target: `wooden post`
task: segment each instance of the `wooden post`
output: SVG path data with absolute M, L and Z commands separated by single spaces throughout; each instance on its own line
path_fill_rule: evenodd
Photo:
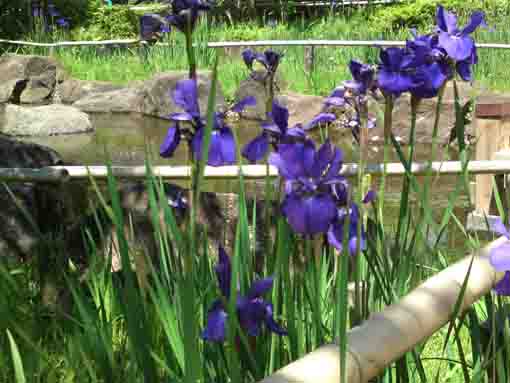
M 494 156 L 497 152 L 510 149 L 510 99 L 500 99 L 496 98 L 489 98 L 478 103 L 476 109 L 476 123 L 475 121 L 477 143 L 476 144 L 476 160 L 495 160 Z M 476 175 L 475 202 L 475 209 L 477 213 L 484 214 L 496 213 L 490 210 L 492 196 L 492 175 Z
M 315 61 L 315 46 L 311 45 L 313 46 L 305 46 L 304 49 L 304 65 L 306 73 L 307 73 L 311 75 L 313 73 Z

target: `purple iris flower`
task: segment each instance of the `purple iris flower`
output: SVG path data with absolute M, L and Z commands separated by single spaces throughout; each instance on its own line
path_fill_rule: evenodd
M 417 78 L 416 71 L 417 57 L 406 49 L 391 47 L 386 49 L 382 49 L 380 53 L 380 58 L 381 62 L 379 68 L 377 79 L 378 87 L 386 94 L 393 95 L 397 97 L 404 93 L 416 88 L 422 84 L 422 79 Z
M 359 208 L 356 204 L 352 203 L 349 208 L 345 207 L 339 208 L 337 211 L 337 216 L 335 219 L 328 232 L 328 242 L 338 250 L 341 252 L 343 248 L 343 243 L 345 230 L 344 226 L 346 223 L 347 217 L 349 214 L 349 226 L 347 230 L 348 237 L 347 241 L 348 245 L 348 250 L 350 255 L 356 255 L 358 243 L 358 224 L 360 221 L 360 215 Z M 361 230 L 360 248 L 362 251 L 367 249 L 367 239 L 365 230 L 362 223 Z M 369 191 L 366 195 L 362 202 L 364 203 L 368 203 L 374 200 L 376 196 L 374 191 Z
M 345 106 L 346 102 L 346 97 L 345 99 L 346 92 L 345 87 L 341 86 L 336 88 L 335 88 L 331 94 L 325 99 L 324 106 L 325 108 L 334 107 L 341 107 Z
M 205 118 L 201 116 L 198 101 L 198 92 L 196 80 L 192 79 L 178 81 L 176 88 L 173 93 L 173 100 L 175 104 L 182 108 L 184 112 L 173 113 L 170 117 L 172 123 L 163 142 L 160 147 L 160 155 L 165 158 L 171 157 L 180 143 L 181 137 L 184 136 L 188 142 L 195 160 L 200 160 L 202 152 L 203 139 L 206 125 Z M 236 151 L 235 142 L 232 130 L 225 122 L 226 113 L 216 112 L 214 116 L 214 123 L 211 137 L 209 150 L 208 165 L 213 166 L 233 165 L 236 161 Z M 247 97 L 230 109 L 234 111 L 240 111 L 246 106 L 255 104 L 255 99 L 252 97 Z M 180 126 L 182 123 L 186 123 L 192 128 Z
M 436 96 L 441 88 L 447 80 L 453 76 L 450 65 L 447 61 L 446 53 L 440 48 L 437 35 L 418 35 L 413 31 L 414 40 L 407 41 L 406 46 L 407 50 L 413 54 L 415 58 L 414 62 L 416 66 L 414 76 L 417 82 L 416 87 L 409 89 L 412 94 L 420 98 L 431 98 Z
M 256 52 L 250 49 L 247 49 L 242 52 L 242 57 L 247 67 L 251 70 L 253 70 L 253 64 L 256 62 L 260 63 L 266 70 L 270 75 L 275 73 L 284 54 L 269 49 L 261 53 Z
M 243 148 L 242 155 L 252 163 L 262 160 L 268 154 L 270 143 L 276 151 L 279 143 L 290 142 L 297 140 L 303 140 L 305 137 L 305 131 L 313 128 L 322 123 L 330 122 L 336 120 L 336 115 L 329 113 L 320 113 L 308 123 L 304 125 L 298 124 L 291 128 L 288 127 L 289 112 L 288 109 L 281 105 L 277 101 L 273 101 L 272 108 L 272 112 L 268 113 L 269 118 L 269 122 L 264 122 L 261 126 L 263 130 L 261 134 L 256 137 Z
M 272 288 L 273 282 L 273 278 L 270 277 L 254 282 L 246 295 L 237 295 L 236 309 L 240 326 L 248 335 L 253 336 L 259 335 L 263 324 L 270 331 L 279 335 L 286 335 L 287 331 L 282 328 L 274 319 L 273 314 L 273 305 L 261 297 Z M 214 301 L 211 308 L 208 313 L 207 324 L 201 336 L 205 340 L 215 342 L 224 342 L 226 335 L 226 327 L 228 319 L 228 314 L 224 302 L 229 300 L 231 291 L 231 279 L 232 273 L 230 260 L 224 249 L 220 247 L 219 252 L 219 261 L 215 269 L 218 281 L 219 287 L 223 297 Z
M 211 1 L 205 0 L 172 0 L 172 14 L 167 17 L 170 24 L 171 24 L 184 33 L 187 33 L 188 25 L 190 25 L 192 31 L 194 28 L 200 11 L 207 11 L 211 9 L 212 5 Z
M 68 18 L 62 17 L 55 20 L 56 24 L 62 28 L 66 29 L 69 28 L 70 24 L 70 22 Z
M 505 277 L 493 288 L 496 292 L 502 295 L 510 295 L 510 242 L 506 242 L 491 250 L 489 255 L 491 264 L 497 272 L 505 272 Z M 491 225 L 491 230 L 496 233 L 510 240 L 510 233 L 499 217 L 495 223 Z
M 310 235 L 327 232 L 337 214 L 337 200 L 334 191 L 335 186 L 346 183 L 346 179 L 338 174 L 342 166 L 343 153 L 327 141 L 316 151 L 313 141 L 307 139 L 303 141 L 287 144 L 280 144 L 276 153 L 272 153 L 269 158 L 269 163 L 278 168 L 279 173 L 285 180 L 286 195 L 282 205 L 282 211 L 294 231 L 301 234 Z
M 168 21 L 163 17 L 157 14 L 148 13 L 141 16 L 140 19 L 140 33 L 141 39 L 146 41 L 154 39 L 155 35 L 160 32 L 170 32 L 170 27 Z
M 463 28 L 459 29 L 457 25 L 457 16 L 453 13 L 446 11 L 442 6 L 438 6 L 436 16 L 438 35 L 439 33 L 439 44 L 446 52 L 450 58 L 457 62 L 466 60 L 472 56 L 475 48 L 475 43 L 470 34 L 474 32 L 480 25 L 486 26 L 485 20 L 485 16 L 483 12 L 474 12 L 471 16 L 469 23 Z
M 349 68 L 352 75 L 353 79 L 344 82 L 344 86 L 356 94 L 366 94 L 367 90 L 371 89 L 373 87 L 374 83 L 375 72 L 373 67 L 369 65 L 361 63 L 355 60 L 351 60 L 349 64 Z
M 60 14 L 56 7 L 53 3 L 48 3 L 47 8 L 48 6 L 48 14 L 52 17 L 59 17 L 60 15 Z

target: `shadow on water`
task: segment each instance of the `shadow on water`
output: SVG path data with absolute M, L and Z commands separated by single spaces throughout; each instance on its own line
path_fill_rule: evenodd
M 121 114 L 96 114 L 90 116 L 96 131 L 88 134 L 42 137 L 31 138 L 32 141 L 51 147 L 61 154 L 66 162 L 87 165 L 104 165 L 109 158 L 113 165 L 143 165 L 148 154 L 154 165 L 182 165 L 188 163 L 187 146 L 183 141 L 171 159 L 164 159 L 159 156 L 159 145 L 163 140 L 169 126 L 169 122 L 161 119 L 137 115 Z M 443 176 L 434 180 L 431 205 L 435 212 L 438 220 L 448 204 L 448 197 L 455 189 L 457 176 Z M 357 149 L 349 132 L 341 131 L 334 131 L 329 134 L 333 142 L 343 150 L 346 162 L 357 162 Z M 396 219 L 398 215 L 398 206 L 402 185 L 402 177 L 392 177 L 387 180 L 386 199 L 388 203 L 388 216 Z M 241 147 L 260 133 L 258 122 L 232 123 Z M 219 192 L 236 192 L 238 188 L 238 181 L 217 180 L 206 182 L 205 190 Z M 456 202 L 455 213 L 461 222 L 465 222 L 467 211 L 467 195 L 461 194 Z M 416 160 L 425 161 L 430 157 L 431 145 L 421 144 L 416 147 Z M 383 147 L 374 145 L 369 152 L 370 162 L 383 162 Z M 251 181 L 246 185 L 248 193 L 263 193 L 265 180 L 259 181 Z M 440 156 L 434 160 L 447 159 L 456 160 L 456 151 L 443 149 L 439 150 Z M 373 178 L 373 185 L 377 189 L 378 180 Z M 391 161 L 398 161 L 396 155 L 392 155 Z M 182 186 L 186 186 L 186 182 L 179 182 Z M 418 182 L 425 182 L 422 177 Z M 320 132 L 316 132 L 317 140 Z

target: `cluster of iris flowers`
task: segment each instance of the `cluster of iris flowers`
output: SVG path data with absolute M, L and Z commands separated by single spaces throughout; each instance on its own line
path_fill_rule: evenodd
M 70 25 L 70 19 L 61 15 L 56 6 L 52 2 L 48 2 L 47 7 L 47 15 L 42 5 L 40 0 L 36 0 L 31 2 L 32 16 L 36 18 L 41 18 L 47 31 L 49 31 L 51 27 L 48 22 L 48 20 L 52 20 L 58 26 L 64 29 L 68 29 Z
M 352 60 L 349 66 L 352 76 L 326 98 L 324 110 L 310 122 L 289 127 L 289 111 L 271 97 L 272 107 L 259 135 L 242 149 L 242 154 L 251 164 L 265 159 L 278 170 L 285 186 L 281 210 L 294 232 L 309 238 L 318 234 L 326 235 L 328 242 L 338 250 L 353 255 L 366 249 L 366 236 L 360 214 L 360 207 L 352 201 L 350 185 L 341 174 L 343 153 L 328 140 L 318 147 L 306 132 L 320 124 L 334 122 L 338 117 L 329 108 L 350 106 L 353 111 L 345 125 L 351 128 L 355 137 L 359 137 L 360 129 L 373 127 L 374 121 L 367 114 L 368 96 L 394 99 L 407 92 L 418 99 L 435 97 L 448 81 L 457 75 L 466 82 L 472 80 L 472 66 L 478 62 L 476 47 L 471 34 L 480 26 L 486 26 L 483 12 L 475 12 L 466 26 L 459 29 L 456 15 L 439 6 L 436 15 L 437 26 L 431 34 L 418 35 L 413 31 L 413 38 L 402 48 L 381 49 L 379 64 L 369 65 Z M 173 100 L 184 112 L 171 114 L 172 124 L 160 150 L 162 157 L 171 157 L 183 136 L 187 141 L 194 160 L 201 159 L 205 121 L 199 110 L 196 78 L 179 82 L 173 93 Z M 269 331 L 282 335 L 287 334 L 274 320 L 271 304 L 261 297 L 272 288 L 273 278 L 266 278 L 254 283 L 248 293 L 237 297 L 236 310 L 241 328 L 249 335 L 259 335 L 263 323 Z M 207 325 L 201 337 L 210 341 L 224 341 L 227 319 L 226 303 L 230 297 L 231 266 L 228 256 L 221 248 L 216 272 L 222 297 L 214 302 L 209 312 Z M 225 111 L 214 114 L 214 122 L 207 164 L 213 166 L 231 165 L 237 162 L 235 143 L 232 130 L 227 124 Z M 194 26 L 199 11 L 208 10 L 211 4 L 198 0 L 174 0 L 173 14 L 168 17 L 169 23 L 186 34 Z M 247 49 L 243 54 L 243 60 L 250 70 L 254 70 L 254 63 L 260 63 L 272 79 L 283 55 L 269 50 L 261 54 Z M 495 288 L 500 293 L 510 292 L 510 263 L 507 246 L 496 249 L 492 254 L 493 264 L 497 269 L 506 271 L 505 280 Z M 255 103 L 255 98 L 249 97 L 232 106 L 231 111 L 240 112 L 246 107 Z M 361 203 L 369 203 L 375 199 L 375 192 L 368 191 Z M 495 229 L 510 238 L 510 234 L 502 224 Z M 345 229 L 346 221 L 350 225 Z

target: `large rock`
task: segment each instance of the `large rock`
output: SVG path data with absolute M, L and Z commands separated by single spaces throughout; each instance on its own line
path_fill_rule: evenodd
M 3 186 L 0 190 L 0 223 L 0 256 L 16 256 L 22 258 L 29 258 L 35 253 L 34 248 L 39 242 L 39 237 L 35 229 L 27 220 L 22 211 L 13 201 L 11 196 Z M 62 164 L 62 160 L 58 154 L 50 149 L 39 145 L 29 144 L 14 140 L 0 134 L 0 167 L 11 167 L 36 168 Z M 41 207 L 39 201 L 48 200 L 42 197 L 41 192 L 46 188 L 39 188 L 35 185 L 24 183 L 10 183 L 8 186 L 18 204 L 30 214 L 35 222 L 44 228 L 47 223 L 43 219 L 57 213 L 55 206 L 49 208 L 53 210 L 44 210 L 50 206 Z M 49 216 L 48 211 L 53 212 Z
M 103 83 L 96 83 L 88 86 L 91 88 L 89 92 L 73 91 L 73 84 L 64 85 L 64 99 L 73 99 L 70 95 L 82 92 L 86 95 L 78 99 L 72 105 L 86 112 L 105 113 L 128 112 L 140 113 L 152 116 L 165 118 L 172 113 L 182 110 L 173 103 L 172 92 L 178 81 L 187 78 L 187 74 L 183 72 L 165 72 L 157 75 L 153 78 L 145 81 L 140 84 L 135 83 L 125 87 L 109 90 L 107 85 Z M 198 74 L 199 103 L 202 113 L 206 114 L 208 97 L 211 87 L 211 72 L 203 72 Z M 220 106 L 224 104 L 224 98 L 220 87 L 217 88 L 216 105 Z
M 245 119 L 256 120 L 262 120 L 266 119 L 269 94 L 265 84 L 266 80 L 264 71 L 254 71 L 246 79 L 241 82 L 235 94 L 236 102 L 250 96 L 256 97 L 256 105 L 247 107 L 243 112 L 241 116 Z M 276 88 L 275 90 L 277 94 L 283 89 L 285 84 L 277 74 L 276 79 Z
M 323 97 L 310 95 L 304 95 L 296 93 L 288 92 L 278 97 L 278 99 L 282 105 L 286 106 L 289 111 L 289 127 L 299 123 L 304 123 L 308 122 L 321 112 L 324 100 Z
M 88 115 L 71 106 L 59 105 L 58 104 L 33 107 L 27 107 L 10 104 L 2 106 L 3 114 L 0 110 L 0 132 L 11 135 L 18 136 L 42 136 L 62 134 L 81 133 L 94 130 L 89 119 Z
M 5 102 L 10 101 L 26 103 L 44 103 L 51 102 L 51 98 L 56 84 L 65 80 L 68 76 L 62 66 L 54 59 L 50 57 L 30 55 L 20 55 L 8 54 L 0 57 L 0 102 Z M 17 89 L 18 94 L 14 94 L 15 84 L 24 84 L 23 89 Z
M 72 79 L 68 79 L 58 86 L 58 92 L 60 97 L 60 101 L 65 104 L 71 104 L 93 93 L 100 93 L 113 91 L 125 88 L 125 86 L 104 81 L 92 81 Z
M 176 87 L 178 81 L 187 78 L 187 72 L 166 72 L 157 75 L 151 79 L 144 82 L 141 89 L 143 95 L 142 112 L 147 115 L 159 117 L 166 117 L 172 113 L 182 111 L 181 109 L 174 104 L 172 96 L 173 91 Z M 205 115 L 207 111 L 208 96 L 211 90 L 211 79 L 212 73 L 208 71 L 206 72 L 200 72 L 197 77 L 199 100 L 199 105 L 201 112 Z M 220 86 L 216 90 L 216 106 L 219 107 L 224 104 L 224 99 Z
M 141 113 L 142 111 L 143 95 L 138 88 L 125 87 L 120 89 L 95 93 L 95 91 L 78 100 L 71 105 L 85 112 L 102 113 L 131 113 L 129 112 Z

